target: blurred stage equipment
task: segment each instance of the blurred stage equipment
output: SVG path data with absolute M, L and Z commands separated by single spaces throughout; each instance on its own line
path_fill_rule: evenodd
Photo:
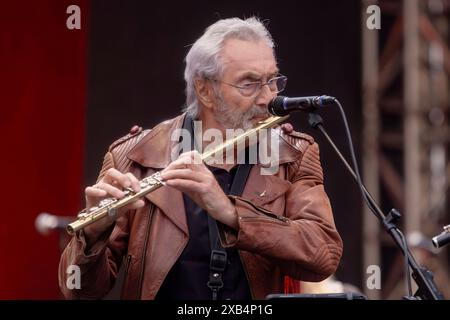
M 444 231 L 440 234 L 432 238 L 432 242 L 433 244 L 436 248 L 440 248 L 450 243 L 450 224 L 448 225 L 443 227 Z
M 35 225 L 37 232 L 43 235 L 46 235 L 55 230 L 60 231 L 65 230 L 67 226 L 73 218 L 67 217 L 57 216 L 46 212 L 42 212 L 36 217 L 35 221 Z
M 403 253 L 405 264 L 405 281 L 407 289 L 404 298 L 410 300 L 416 299 L 433 300 L 442 300 L 443 296 L 439 291 L 434 283 L 433 276 L 427 269 L 419 265 L 409 250 L 406 239 L 401 231 L 397 226 L 397 224 L 401 216 L 398 210 L 394 208 L 386 215 L 379 206 L 365 187 L 361 178 L 356 158 L 350 130 L 343 106 L 336 98 L 327 96 L 320 96 L 325 97 L 324 101 L 329 101 L 328 105 L 334 103 L 338 108 L 344 126 L 351 157 L 353 168 L 348 163 L 324 127 L 323 120 L 318 111 L 322 105 L 320 97 L 293 98 L 281 97 L 274 98 L 269 104 L 268 109 L 272 114 L 283 115 L 298 111 L 308 111 L 308 121 L 311 127 L 320 131 L 323 136 L 335 152 L 350 174 L 356 181 L 361 192 L 362 197 L 367 206 L 379 221 L 385 230 L 391 237 L 398 248 Z M 412 275 L 418 288 L 413 295 L 411 283 L 410 268 L 412 271 Z M 277 295 L 277 298 L 283 298 L 287 295 Z M 320 298 L 317 296 L 309 296 L 312 298 Z
M 406 233 L 420 232 L 428 237 L 437 233 L 449 218 L 450 206 L 448 199 L 450 183 L 450 112 L 449 78 L 450 74 L 450 23 L 450 4 L 448 0 L 407 0 L 403 1 L 381 0 L 363 0 L 361 7 L 361 18 L 367 18 L 366 8 L 370 5 L 377 5 L 381 8 L 382 28 L 374 32 L 361 23 L 362 43 L 362 139 L 361 143 L 364 181 L 368 190 L 373 194 L 375 201 L 383 207 L 395 207 L 404 213 L 404 229 Z M 363 270 L 372 265 L 383 266 L 383 274 L 397 274 L 391 256 L 392 242 L 380 232 L 380 227 L 368 213 L 369 208 L 365 208 L 362 233 L 364 237 L 362 252 L 363 256 Z M 373 300 L 390 296 L 389 277 L 385 277 L 380 290 L 365 289 L 365 294 Z M 448 266 L 448 257 L 441 254 L 442 264 Z M 447 283 L 437 284 L 446 287 Z M 444 272 L 450 274 L 449 268 Z
M 405 259 L 405 281 L 407 289 L 407 293 L 403 298 L 410 300 L 414 299 L 435 300 L 441 300 L 444 298 L 434 283 L 433 276 L 428 270 L 418 264 L 409 249 L 403 234 L 397 226 L 397 224 L 401 216 L 398 210 L 394 208 L 386 215 L 384 213 L 365 187 L 361 179 L 352 141 L 351 134 L 347 121 L 344 109 L 337 99 L 335 99 L 336 104 L 339 108 L 346 132 L 349 147 L 354 170 L 348 163 L 327 132 L 323 125 L 323 120 L 317 112 L 310 112 L 308 121 L 311 127 L 319 130 L 345 166 L 348 171 L 356 181 L 360 189 L 364 201 L 369 209 L 373 213 L 401 251 Z M 411 281 L 409 269 L 411 268 L 413 277 L 418 287 L 417 291 L 413 295 L 410 281 Z

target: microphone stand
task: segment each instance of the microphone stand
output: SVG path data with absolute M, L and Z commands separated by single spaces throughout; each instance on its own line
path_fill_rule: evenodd
M 406 244 L 404 244 L 396 223 L 401 216 L 397 209 L 391 209 L 388 215 L 385 215 L 367 190 L 363 184 L 361 188 L 365 195 L 369 203 L 369 208 L 380 221 L 388 234 L 393 238 L 394 242 L 398 247 L 407 260 L 409 265 L 412 270 L 412 276 L 418 287 L 418 289 L 413 297 L 406 296 L 405 299 L 414 300 L 419 298 L 426 300 L 443 300 L 444 298 L 437 288 L 434 282 L 432 273 L 428 270 L 418 265 Z M 312 128 L 317 129 L 321 132 L 347 169 L 356 181 L 358 181 L 356 174 L 339 150 L 323 126 L 323 120 L 321 116 L 314 111 L 309 112 L 308 122 Z

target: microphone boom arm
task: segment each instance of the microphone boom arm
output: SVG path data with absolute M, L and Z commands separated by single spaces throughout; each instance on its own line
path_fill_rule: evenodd
M 395 224 L 400 217 L 400 213 L 393 208 L 386 217 L 373 198 L 363 185 L 360 186 L 365 195 L 369 203 L 369 208 L 380 221 L 388 233 L 392 238 L 403 254 L 408 261 L 408 263 L 412 270 L 412 276 L 418 286 L 418 289 L 415 295 L 423 299 L 436 300 L 443 300 L 444 298 L 437 288 L 434 282 L 432 273 L 424 268 L 419 266 L 415 260 L 408 247 L 404 248 L 402 242 L 402 236 L 398 233 L 400 232 Z M 318 129 L 323 135 L 355 180 L 358 182 L 357 176 L 324 128 L 321 116 L 315 112 L 309 112 L 309 123 L 314 129 Z

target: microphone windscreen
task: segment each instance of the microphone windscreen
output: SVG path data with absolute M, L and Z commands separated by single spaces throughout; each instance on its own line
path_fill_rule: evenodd
M 278 116 L 284 116 L 288 114 L 290 113 L 288 111 L 284 109 L 284 101 L 285 97 L 283 96 L 277 96 L 269 102 L 268 109 L 271 114 Z
M 45 213 L 41 213 L 36 217 L 35 222 L 35 227 L 38 232 L 43 235 L 49 234 L 48 233 L 52 230 L 58 227 L 58 221 L 56 216 L 50 214 L 43 212 Z

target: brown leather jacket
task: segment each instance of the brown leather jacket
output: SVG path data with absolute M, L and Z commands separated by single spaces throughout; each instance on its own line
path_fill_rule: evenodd
M 289 134 L 276 130 L 282 137 L 280 144 L 280 166 L 276 175 L 261 175 L 259 164 L 253 166 L 241 197 L 231 197 L 239 218 L 239 231 L 234 230 L 223 225 L 218 226 L 222 244 L 226 247 L 238 248 L 249 283 L 253 299 L 264 299 L 267 294 L 283 292 L 283 280 L 285 275 L 304 281 L 321 281 L 336 271 L 342 252 L 342 241 L 335 227 L 329 200 L 323 188 L 323 177 L 317 145 L 310 136 L 295 132 Z M 111 288 L 117 277 L 120 265 L 125 257 L 125 278 L 122 290 L 122 299 L 153 299 L 171 268 L 180 256 L 189 238 L 182 193 L 169 187 L 163 187 L 146 196 L 146 205 L 141 209 L 130 211 L 118 219 L 112 232 L 106 234 L 86 252 L 86 246 L 82 231 L 73 237 L 62 255 L 59 268 L 59 281 L 61 290 L 66 298 L 94 299 L 103 297 Z M 174 119 L 163 122 L 150 131 L 140 130 L 113 143 L 106 154 L 99 179 L 103 176 L 106 170 L 113 167 L 123 172 L 132 172 L 139 180 L 169 165 L 172 146 L 171 133 L 182 126 L 184 114 Z M 67 273 L 69 265 L 78 265 L 81 271 L 81 289 L 71 289 L 66 286 L 68 278 L 72 273 Z

